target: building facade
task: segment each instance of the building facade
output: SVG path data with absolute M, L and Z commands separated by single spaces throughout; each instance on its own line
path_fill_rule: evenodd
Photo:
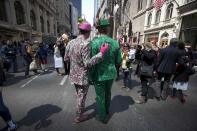
M 71 2 L 70 3 L 70 20 L 71 28 L 71 32 L 73 36 L 77 36 L 78 34 L 78 11 L 76 7 L 72 5 L 74 4 Z
M 145 16 L 147 8 L 146 9 L 147 1 L 148 0 L 125 0 L 123 1 L 122 2 L 122 6 L 121 19 L 122 23 L 120 28 L 119 31 L 120 32 L 122 32 L 122 35 L 126 36 L 124 41 L 127 42 L 129 42 L 131 44 L 140 44 L 144 43 L 144 30 Z
M 9 39 L 15 41 L 19 41 L 27 38 L 32 40 L 32 41 L 36 40 L 41 41 L 44 36 L 56 36 L 57 32 L 56 10 L 55 4 L 56 0 L 1 0 L 0 3 L 0 40 L 5 40 Z
M 58 34 L 69 33 L 71 32 L 71 25 L 70 20 L 71 22 L 70 13 L 70 5 L 69 7 L 70 1 L 68 0 L 58 0 L 57 2 L 56 0 L 57 16 L 57 30 Z
M 94 0 L 94 24 L 96 22 L 97 14 L 98 11 L 101 3 L 101 0 Z
M 167 46 L 169 43 L 171 38 L 178 38 L 179 36 L 179 32 L 181 21 L 179 11 L 178 9 L 179 3 L 176 2 L 178 1 L 172 0 L 167 0 L 159 10 L 153 7 L 153 0 L 148 0 L 147 9 L 145 19 L 144 30 L 145 38 L 145 42 L 151 42 L 158 45 L 158 46 L 163 47 Z
M 180 35 L 180 39 L 184 41 L 187 45 L 188 46 L 192 47 L 193 49 L 197 49 L 197 1 L 195 0 L 179 0 L 180 6 L 178 8 L 180 13 L 181 21 Z
M 78 16 L 80 17 L 82 14 L 82 0 L 70 0 L 75 8 L 78 10 Z

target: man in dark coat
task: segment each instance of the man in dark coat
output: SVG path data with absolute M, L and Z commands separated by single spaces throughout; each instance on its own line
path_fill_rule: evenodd
M 165 48 L 161 49 L 159 52 L 158 69 L 157 67 L 158 74 L 158 78 L 161 82 L 160 89 L 160 94 L 161 98 L 165 100 L 167 97 L 167 91 L 169 84 L 169 82 L 173 73 L 175 73 L 176 69 L 176 63 L 180 63 L 179 64 L 183 63 L 180 58 L 180 53 L 178 49 L 176 47 L 179 42 L 179 40 L 175 38 L 172 38 L 170 41 L 170 45 Z

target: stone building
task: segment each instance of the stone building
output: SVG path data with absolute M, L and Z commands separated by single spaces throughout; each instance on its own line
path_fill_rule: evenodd
M 70 5 L 70 0 L 56 0 L 57 16 L 57 30 L 58 34 L 68 33 L 71 32 L 71 25 L 70 20 L 71 22 L 70 13 L 70 8 L 69 3 Z
M 169 44 L 171 38 L 178 38 L 179 36 L 180 20 L 178 8 L 179 4 L 177 1 L 173 0 L 167 0 L 159 10 L 155 10 L 157 9 L 153 7 L 153 0 L 148 0 L 145 22 L 144 28 L 145 38 L 145 42 L 152 42 L 156 44 L 161 47 L 164 47 Z
M 197 1 L 195 0 L 179 0 L 180 6 L 178 8 L 180 13 L 181 21 L 180 35 L 180 39 L 181 39 L 188 45 L 186 46 L 191 46 L 192 48 L 197 49 Z
M 147 8 L 146 9 L 147 1 L 148 0 L 123 0 L 122 2 L 122 6 L 121 19 L 122 23 L 118 31 L 123 33 L 121 34 L 127 36 L 126 40 L 124 40 L 131 43 L 129 44 L 140 44 L 144 43 L 144 30 L 145 16 Z
M 42 38 L 48 36 L 56 36 L 57 32 L 56 10 L 55 4 L 56 0 L 1 0 L 0 3 L 0 40 L 4 40 L 9 39 L 16 41 L 22 40 L 28 38 L 29 38 L 33 41 L 35 40 L 42 41 Z
M 82 0 L 70 0 L 70 1 L 77 10 L 78 14 L 78 16 L 81 16 L 82 14 Z

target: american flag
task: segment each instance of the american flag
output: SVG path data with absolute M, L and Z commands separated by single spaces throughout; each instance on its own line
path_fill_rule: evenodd
M 166 0 L 154 0 L 154 6 L 156 9 L 157 10 L 158 10 L 162 7 Z

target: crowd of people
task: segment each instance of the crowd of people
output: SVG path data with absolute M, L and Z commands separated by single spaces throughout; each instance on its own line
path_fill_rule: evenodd
M 180 99 L 183 104 L 186 100 L 182 91 L 187 90 L 189 77 L 196 72 L 193 68 L 191 50 L 185 48 L 185 44 L 181 41 L 175 38 L 171 39 L 168 47 L 160 48 L 151 43 L 147 43 L 140 45 L 134 45 L 132 46 L 127 43 L 120 44 L 115 40 L 108 36 L 108 28 L 110 25 L 109 20 L 105 19 L 99 19 L 96 25 L 98 31 L 98 35 L 94 39 L 90 39 L 91 26 L 88 22 L 84 22 L 79 25 L 79 35 L 74 40 L 69 40 L 68 35 L 64 34 L 59 37 L 54 45 L 54 61 L 55 69 L 58 75 L 69 75 L 70 81 L 74 86 L 76 91 L 75 94 L 77 101 L 77 107 L 76 116 L 74 120 L 77 123 L 87 120 L 89 115 L 84 112 L 86 98 L 89 86 L 92 85 L 95 87 L 96 97 L 96 101 L 98 105 L 98 114 L 95 119 L 105 124 L 107 124 L 110 113 L 111 90 L 114 79 L 119 80 L 119 70 L 121 70 L 123 75 L 123 88 L 129 88 L 129 81 L 131 78 L 131 74 L 136 64 L 135 75 L 139 76 L 141 83 L 142 90 L 138 100 L 134 102 L 141 104 L 146 103 L 148 99 L 148 91 L 151 86 L 155 88 L 155 98 L 158 100 L 165 100 L 169 94 L 170 87 L 170 83 L 172 83 L 172 87 L 170 97 L 175 98 L 178 91 L 180 94 Z M 36 41 L 33 43 L 27 40 L 22 42 L 21 47 L 21 55 L 23 56 L 25 65 L 25 76 L 29 76 L 29 70 L 32 70 L 36 75 L 38 72 L 38 65 L 44 71 L 46 71 L 47 57 L 47 51 L 43 44 Z M 7 42 L 2 48 L 1 53 L 7 57 L 14 64 L 13 71 L 17 71 L 16 60 L 16 53 L 17 51 L 11 43 Z M 4 105 L 2 96 L 1 94 L 0 105 L 0 114 L 8 124 L 8 128 L 11 130 L 16 128 L 16 124 L 12 120 L 8 108 Z M 64 67 L 64 74 L 59 70 Z

